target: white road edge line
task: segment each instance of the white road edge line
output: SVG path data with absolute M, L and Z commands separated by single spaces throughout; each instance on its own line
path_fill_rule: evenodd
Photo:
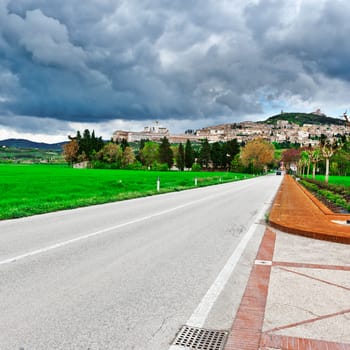
M 273 194 L 270 199 L 265 202 L 261 210 L 255 218 L 254 222 L 242 238 L 240 242 L 228 260 L 216 279 L 207 292 L 187 322 L 186 325 L 190 327 L 202 328 L 206 320 L 209 313 L 226 284 L 231 276 L 233 271 L 245 249 L 249 241 L 260 224 L 259 223 L 255 223 L 263 218 L 265 213 L 272 203 L 275 196 L 275 194 Z M 169 350 L 186 350 L 190 348 L 177 345 L 170 345 Z
M 249 241 L 260 224 L 254 222 L 242 238 L 240 242 L 228 260 L 216 279 L 207 292 L 189 319 L 186 323 L 187 326 L 201 328 L 204 324 L 207 317 L 210 311 L 217 299 L 220 294 L 223 290 L 237 264 L 243 253 Z M 266 201 L 260 212 L 257 215 L 254 221 L 255 222 L 262 219 L 265 213 L 270 205 L 275 194 L 274 193 L 270 200 Z
M 42 248 L 32 251 L 0 261 L 0 265 L 4 265 L 24 259 L 30 257 L 50 251 L 76 242 L 82 241 L 108 232 L 117 229 L 130 225 L 154 218 L 160 216 L 164 215 L 169 213 L 201 202 L 206 201 L 218 196 L 218 193 L 213 195 L 209 196 L 178 206 L 147 216 L 124 223 L 109 227 L 86 235 L 80 236 L 75 238 Z M 244 188 L 248 186 L 244 186 Z

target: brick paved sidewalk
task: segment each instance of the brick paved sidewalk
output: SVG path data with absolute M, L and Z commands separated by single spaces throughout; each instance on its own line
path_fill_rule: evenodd
M 350 219 L 350 215 L 334 214 L 290 176 L 285 176 L 274 202 L 269 217 L 270 225 L 279 230 L 267 229 L 258 252 L 245 292 L 238 310 L 226 345 L 225 350 L 350 350 L 350 246 L 350 225 L 345 222 Z
M 286 175 L 278 192 L 271 210 L 269 217 L 270 225 L 282 231 L 306 236 L 319 239 L 350 244 L 350 224 L 346 224 L 346 220 L 350 220 L 350 215 L 334 214 L 307 191 L 290 176 Z
M 243 297 L 224 350 L 350 350 L 350 268 L 349 249 L 348 245 L 315 240 L 309 238 L 282 233 L 271 229 L 267 229 L 263 239 Z

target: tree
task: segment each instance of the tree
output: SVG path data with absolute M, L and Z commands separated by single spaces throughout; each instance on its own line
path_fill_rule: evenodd
M 70 164 L 71 164 L 77 160 L 78 153 L 79 149 L 78 143 L 76 139 L 71 139 L 71 141 L 63 146 L 63 155 L 66 161 Z
M 243 172 L 243 165 L 240 158 L 240 154 L 236 154 L 236 155 L 233 160 L 232 160 L 230 165 L 230 169 L 232 172 L 236 172 L 238 173 Z
M 79 146 L 82 138 L 80 131 L 78 129 L 77 134 L 75 138 L 77 141 Z M 74 138 L 73 136 L 72 140 Z
M 194 155 L 192 147 L 190 140 L 187 139 L 185 147 L 185 152 L 184 159 L 185 167 L 187 168 L 191 168 L 194 162 Z
M 93 129 L 91 136 L 90 145 L 90 156 L 91 156 L 93 152 L 97 152 L 104 147 L 104 143 L 101 137 L 96 138 L 95 133 Z
M 135 162 L 136 158 L 132 148 L 130 146 L 126 146 L 123 152 L 122 157 L 122 163 L 123 167 L 126 167 L 131 164 Z
M 321 151 L 319 147 L 312 149 L 308 151 L 311 164 L 312 164 L 312 178 L 315 179 L 316 174 L 316 170 L 317 164 L 321 159 Z
M 211 148 L 210 157 L 212 161 L 214 168 L 218 168 L 222 163 L 222 145 L 220 142 L 217 142 L 213 143 Z
M 233 139 L 226 142 L 224 149 L 223 156 L 225 160 L 225 165 L 228 168 L 232 161 L 236 156 L 236 155 L 240 153 L 240 146 L 237 140 L 238 139 Z
M 96 138 L 94 130 L 90 135 L 90 131 L 87 129 L 85 129 L 82 137 L 80 131 L 77 131 L 77 135 L 74 137 L 69 137 L 70 140 L 76 139 L 78 146 L 78 156 L 79 160 L 90 160 L 94 158 L 94 154 L 101 150 L 103 148 L 104 144 L 102 137 L 97 137 Z
M 303 150 L 302 152 L 301 150 L 299 162 L 300 166 L 299 174 L 302 176 L 305 176 L 305 168 L 309 169 L 310 161 L 309 154 L 306 150 Z M 309 170 L 308 169 L 307 174 L 309 173 Z
M 208 139 L 204 139 L 201 144 L 201 147 L 199 157 L 200 165 L 201 163 L 202 167 L 208 167 L 211 160 L 210 155 L 211 151 Z
M 121 161 L 122 155 L 122 151 L 120 146 L 114 143 L 110 142 L 109 142 L 96 154 L 98 154 L 98 158 L 103 160 L 104 162 L 111 163 L 120 163 L 118 164 L 119 166 Z
M 83 152 L 78 154 L 77 161 L 78 162 L 90 161 L 89 160 L 89 159 L 84 150 Z
M 294 167 L 293 166 L 293 165 L 297 165 L 300 158 L 300 151 L 294 148 L 292 148 L 285 150 L 282 154 L 282 160 L 284 165 L 287 170 L 289 170 Z
M 338 149 L 342 146 L 336 140 L 332 141 L 323 138 L 320 142 L 321 146 L 321 151 L 322 155 L 326 162 L 325 181 L 327 183 L 328 183 L 329 177 L 329 166 L 330 158 L 333 156 L 337 149 Z
M 141 139 L 140 142 L 140 147 L 139 148 L 140 150 L 143 149 L 146 143 L 147 142 L 151 140 L 145 139 Z
M 335 155 L 332 157 L 332 161 L 330 165 L 330 171 L 334 174 L 340 176 L 348 176 L 350 173 L 350 150 L 343 147 L 341 150 L 337 151 Z
M 124 137 L 121 141 L 121 145 L 120 145 L 123 151 L 126 149 L 127 146 L 128 148 L 129 144 L 128 142 Z
M 159 147 L 159 159 L 160 163 L 164 163 L 168 165 L 169 168 L 171 168 L 173 164 L 173 153 L 170 146 L 169 140 L 165 137 L 161 139 L 161 143 Z
M 136 160 L 140 161 L 143 165 L 144 164 L 141 158 L 141 151 L 144 147 L 146 142 L 150 140 L 142 139 L 141 138 L 138 150 L 137 149 L 135 153 L 136 159 Z
M 154 162 L 159 160 L 159 144 L 156 143 L 152 141 L 149 141 L 145 142 L 144 146 L 140 151 L 140 158 L 143 164 L 149 167 L 151 167 L 153 163 Z
M 185 162 L 185 153 L 184 148 L 181 142 L 178 147 L 178 149 L 176 157 L 176 162 L 178 169 L 182 171 L 184 170 Z
M 90 131 L 87 129 L 85 129 L 83 133 L 83 135 L 79 142 L 79 154 L 85 153 L 87 160 L 88 160 L 91 158 L 89 157 L 92 151 L 91 138 Z
M 257 138 L 247 143 L 241 152 L 241 160 L 243 165 L 248 168 L 253 172 L 260 172 L 267 169 L 267 166 L 273 161 L 274 157 L 274 146 L 270 143 L 260 138 Z

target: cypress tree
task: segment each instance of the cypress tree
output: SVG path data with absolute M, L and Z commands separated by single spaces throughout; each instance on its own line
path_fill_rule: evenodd
M 150 140 L 147 139 L 141 139 L 140 142 L 140 147 L 139 148 L 140 150 L 144 148 L 146 142 Z
M 159 159 L 160 163 L 165 163 L 167 164 L 169 168 L 171 168 L 173 164 L 173 153 L 170 146 L 169 140 L 165 137 L 161 139 L 161 143 L 159 149 Z
M 177 166 L 179 170 L 183 171 L 184 170 L 185 162 L 185 155 L 184 148 L 181 142 L 178 147 L 178 151 L 176 159 Z
M 222 154 L 222 145 L 220 142 L 216 142 L 212 144 L 211 151 L 211 159 L 213 163 L 214 167 L 214 168 L 218 168 L 221 164 Z
M 204 167 L 208 167 L 211 159 L 210 157 L 211 149 L 209 144 L 208 139 L 204 139 L 202 142 L 200 153 L 200 164 Z
M 186 168 L 191 168 L 193 164 L 194 160 L 194 155 L 192 147 L 190 140 L 187 139 L 185 147 L 184 163 Z
M 225 156 L 224 154 L 226 161 L 226 166 L 229 170 L 232 160 L 236 157 L 235 156 L 240 153 L 240 146 L 237 140 L 238 139 L 232 139 L 226 143 Z
M 126 147 L 129 147 L 129 143 L 128 142 L 124 137 L 121 142 L 121 147 L 123 151 L 124 151 Z

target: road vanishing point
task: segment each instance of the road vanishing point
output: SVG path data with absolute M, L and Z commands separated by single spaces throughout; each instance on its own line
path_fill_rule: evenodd
M 236 182 L 136 199 L 0 222 L 0 350 L 45 350 L 50 349 L 99 350 L 103 349 L 168 350 L 182 325 L 220 330 L 229 330 L 238 307 L 265 228 L 265 218 L 281 183 L 283 177 L 270 175 Z

